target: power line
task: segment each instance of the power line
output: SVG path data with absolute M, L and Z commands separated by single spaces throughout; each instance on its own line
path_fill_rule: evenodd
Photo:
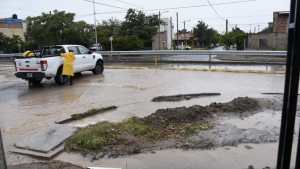
M 185 6 L 172 7 L 166 8 L 149 9 L 143 10 L 141 11 L 152 11 L 169 10 L 176 10 L 183 9 L 196 8 L 209 6 L 209 4 L 200 4 L 202 5 Z M 234 1 L 223 2 L 217 3 L 211 3 L 211 5 L 215 6 L 219 6 L 226 5 L 242 3 L 255 1 L 257 0 L 236 0 Z M 96 15 L 107 14 L 114 14 L 125 13 L 128 11 L 111 11 L 107 12 L 104 12 L 96 13 Z M 85 14 L 87 15 L 82 15 L 79 17 L 84 17 L 89 16 L 94 14 Z M 84 0 L 87 1 L 91 1 L 89 0 Z
M 107 12 L 96 12 L 96 15 L 109 14 L 114 14 L 127 13 L 127 11 L 109 11 Z M 86 14 L 84 15 L 78 15 L 77 18 L 82 18 L 87 17 L 95 14 Z
M 131 3 L 121 0 L 113 0 L 130 6 L 134 6 L 140 8 L 140 6 L 135 4 Z
M 211 0 L 207 0 L 208 3 L 211 8 L 214 12 L 221 20 L 225 20 L 226 22 L 226 19 L 221 16 L 215 8 L 210 1 Z
M 268 17 L 272 16 L 267 14 L 265 15 L 254 15 L 240 16 L 225 16 L 223 17 L 229 19 L 232 18 L 252 18 L 257 17 L 270 16 Z M 200 18 L 192 18 L 190 19 L 199 20 L 203 20 L 207 19 L 212 20 L 219 19 L 219 17 L 202 17 Z
M 173 10 L 184 9 L 195 8 L 209 6 L 209 4 L 203 4 L 199 5 L 185 6 L 174 7 L 166 8 L 151 9 L 145 10 L 143 11 L 151 11 L 166 10 Z M 230 1 L 217 3 L 211 4 L 215 6 L 225 5 L 234 4 L 246 2 L 257 1 L 255 0 L 237 0 L 235 1 Z
M 84 1 L 97 4 L 103 6 L 107 6 L 108 7 L 122 9 L 127 9 L 122 7 L 117 6 L 104 3 L 100 2 L 96 1 L 98 2 L 94 2 L 91 0 L 82 0 Z

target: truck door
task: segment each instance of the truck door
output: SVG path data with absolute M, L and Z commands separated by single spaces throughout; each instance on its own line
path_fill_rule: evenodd
M 82 46 L 78 46 L 79 51 L 82 56 L 84 64 L 84 68 L 85 70 L 89 70 L 93 69 L 94 65 L 94 60 L 92 54 L 91 55 L 89 49 L 85 48 L 87 47 Z
M 84 63 L 83 63 L 84 61 L 82 60 L 84 60 L 82 55 L 81 55 L 77 46 L 71 46 L 67 47 L 68 51 L 71 51 L 69 50 L 73 51 L 74 55 L 75 54 L 74 71 L 75 73 L 83 71 L 84 67 Z

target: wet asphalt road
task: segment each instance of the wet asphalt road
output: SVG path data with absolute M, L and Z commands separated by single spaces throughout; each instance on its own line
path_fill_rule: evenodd
M 17 79 L 13 76 L 13 67 L 9 65 L 1 65 L 0 74 L 0 126 L 3 132 L 6 151 L 9 164 L 14 164 L 38 160 L 29 157 L 13 154 L 9 152 L 15 141 L 24 137 L 29 133 L 50 126 L 55 122 L 63 119 L 74 113 L 81 113 L 89 109 L 115 105 L 119 107 L 117 110 L 68 124 L 72 126 L 84 126 L 101 121 L 112 121 L 116 122 L 134 116 L 142 117 L 150 114 L 160 108 L 186 106 L 197 104 L 204 105 L 214 102 L 224 102 L 240 96 L 263 97 L 262 92 L 283 92 L 284 74 L 267 74 L 216 72 L 212 72 L 174 69 L 174 70 L 141 66 L 133 68 L 109 65 L 103 75 L 93 75 L 89 72 L 85 73 L 80 77 L 76 78 L 73 86 L 56 86 L 53 81 L 44 81 L 42 87 L 29 89 L 25 81 Z M 214 150 L 197 150 L 193 151 L 167 150 L 160 151 L 154 154 L 143 154 L 115 159 L 103 159 L 92 162 L 78 154 L 63 153 L 54 159 L 63 160 L 86 166 L 94 165 L 98 166 L 147 169 L 154 168 L 169 169 L 189 168 L 216 169 L 221 167 L 231 169 L 247 168 L 249 164 L 259 167 L 271 166 L 275 164 L 277 144 L 265 144 L 261 145 L 251 145 L 251 151 L 243 145 L 237 147 L 221 148 Z M 167 95 L 193 93 L 200 92 L 221 92 L 222 96 L 195 99 L 176 103 L 152 103 L 151 98 L 161 95 Z M 273 119 L 268 127 L 278 127 L 280 120 L 280 112 L 273 112 L 259 118 L 245 127 L 250 128 L 255 127 L 259 123 Z M 243 127 L 254 119 L 237 123 L 238 120 L 228 120 L 228 123 Z

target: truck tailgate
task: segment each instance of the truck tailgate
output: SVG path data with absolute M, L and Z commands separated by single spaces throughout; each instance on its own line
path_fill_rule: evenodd
M 19 72 L 36 72 L 41 71 L 41 66 L 40 62 L 41 58 L 23 58 L 21 59 L 16 59 L 15 62 L 16 66 L 16 70 Z

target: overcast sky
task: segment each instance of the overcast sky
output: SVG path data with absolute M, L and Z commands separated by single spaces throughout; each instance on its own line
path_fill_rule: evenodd
M 265 27 L 266 27 L 267 23 L 272 21 L 272 15 L 273 11 L 288 11 L 290 2 L 287 0 L 255 0 L 232 4 L 224 4 L 224 3 L 236 1 L 241 1 L 239 0 L 209 0 L 214 7 L 216 12 L 208 5 L 208 0 L 95 0 L 98 2 L 108 4 L 125 9 L 130 8 L 135 8 L 145 10 L 145 14 L 158 13 L 158 11 L 149 11 L 149 9 L 158 9 L 186 6 L 192 6 L 207 5 L 207 6 L 179 9 L 174 9 L 162 10 L 162 17 L 173 17 L 173 23 L 176 24 L 176 12 L 179 12 L 179 28 L 183 29 L 183 21 L 187 20 L 187 28 L 190 29 L 196 24 L 198 20 L 203 20 L 210 26 L 223 33 L 225 29 L 225 23 L 224 18 L 228 18 L 231 27 L 236 24 L 246 31 L 253 30 L 260 30 Z M 93 13 L 93 8 L 92 3 L 82 0 L 1 0 L 0 3 L 1 8 L 0 13 L 0 18 L 10 17 L 14 13 L 18 14 L 19 18 L 23 19 L 29 16 L 36 16 L 43 12 L 48 12 L 56 9 L 76 13 L 76 20 L 84 20 L 89 23 L 93 23 L 93 15 L 86 16 L 89 14 Z M 123 20 L 125 13 L 113 13 L 109 14 L 101 14 L 97 15 L 97 19 L 99 22 L 112 18 Z M 124 11 L 123 9 L 108 7 L 97 4 L 96 7 L 96 11 L 99 12 Z

